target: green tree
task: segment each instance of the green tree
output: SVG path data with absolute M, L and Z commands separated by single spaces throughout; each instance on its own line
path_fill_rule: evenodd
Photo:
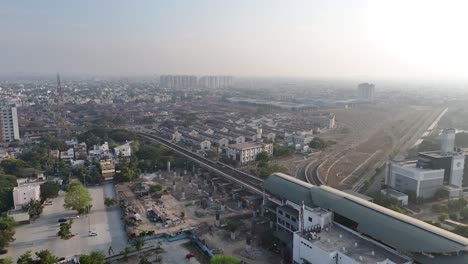
M 60 190 L 60 186 L 55 182 L 46 182 L 40 186 L 40 192 L 41 198 L 43 201 L 51 198 L 56 198 L 58 195 Z
M 145 243 L 145 242 L 141 237 L 136 239 L 135 238 L 134 245 L 136 249 L 139 253 L 140 255 L 140 252 Z
M 92 199 L 88 189 L 80 184 L 78 185 L 71 186 L 68 192 L 66 193 L 64 203 L 64 207 L 68 209 L 75 210 L 79 213 L 83 213 L 90 209 L 92 205 Z
M 49 250 L 43 250 L 39 252 L 37 252 L 35 253 L 38 258 L 38 261 L 36 261 L 40 264 L 56 264 L 58 260 L 58 258 L 52 254 Z
M 17 260 L 17 264 L 29 264 L 34 263 L 34 261 L 32 257 L 32 254 L 30 250 L 28 250 L 20 256 Z
M 269 156 L 268 152 L 264 151 L 263 151 L 259 153 L 258 153 L 256 157 L 256 161 L 261 162 L 267 162 L 269 160 Z
M 235 233 L 239 226 L 239 223 L 235 221 L 232 221 L 232 220 L 228 222 L 226 227 L 229 232 L 230 232 L 230 236 L 232 240 L 235 240 L 236 236 L 235 237 Z
M 83 264 L 105 264 L 106 262 L 105 257 L 101 252 L 97 251 L 93 251 L 88 255 L 81 255 L 80 258 L 80 263 Z
M 220 254 L 213 256 L 210 260 L 210 264 L 240 264 L 241 262 L 239 259 L 233 256 L 221 255 Z
M 162 186 L 158 184 L 154 184 L 156 185 L 151 185 L 149 188 L 149 192 L 151 193 L 155 193 L 160 191 L 162 190 Z
M 5 247 L 9 246 L 10 243 L 14 241 L 15 229 L 14 231 L 15 222 L 13 218 L 11 217 L 5 216 L 7 217 L 0 217 L 0 249 L 4 249 Z
M 0 165 L 3 169 L 6 174 L 18 175 L 20 171 L 20 169 L 27 167 L 27 163 L 22 160 L 13 158 L 8 158 L 1 161 Z
M 73 222 L 71 219 L 69 222 L 63 225 L 61 225 L 59 230 L 57 234 L 59 236 L 63 239 L 67 239 L 71 237 L 72 236 L 71 231 L 71 229 Z
M 12 175 L 0 175 L 0 214 L 7 211 L 11 208 L 13 207 L 13 197 L 12 192 L 13 188 L 17 186 L 16 177 Z
M 463 217 L 463 218 L 465 221 L 468 220 L 468 207 L 463 208 L 460 212 L 460 216 Z
M 146 257 L 142 257 L 139 262 L 139 264 L 151 264 L 151 263 Z
M 104 202 L 105 206 L 109 207 L 113 206 L 117 204 L 117 200 L 115 198 L 109 197 L 105 197 Z
M 443 213 L 439 215 L 438 220 L 441 222 L 446 221 L 444 220 L 448 219 L 449 215 L 445 213 Z
M 14 264 L 14 262 L 12 258 L 10 257 L 6 257 L 8 258 L 4 258 L 0 259 L 0 264 Z
M 41 202 L 39 201 L 34 200 L 30 200 L 28 203 L 22 206 L 23 210 L 27 211 L 31 218 L 33 218 L 40 215 L 41 214 L 43 210 L 43 206 Z

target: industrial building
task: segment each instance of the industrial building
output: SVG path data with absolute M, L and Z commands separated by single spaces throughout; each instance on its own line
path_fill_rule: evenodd
M 273 220 L 276 231 L 275 235 L 283 241 L 291 250 L 293 257 L 293 263 L 411 263 L 413 262 L 430 264 L 443 263 L 457 264 L 468 263 L 468 239 L 410 217 L 385 208 L 363 199 L 327 186 L 316 186 L 299 180 L 281 173 L 274 173 L 267 178 L 263 184 L 264 193 L 263 214 Z M 296 217 L 297 224 L 288 230 L 284 231 L 282 224 L 276 224 L 286 218 L 286 211 L 290 217 Z M 281 209 L 283 216 L 278 215 Z
M 404 193 L 413 192 L 415 193 L 417 197 L 426 198 L 432 198 L 436 192 L 443 187 L 444 171 L 443 169 L 432 169 L 424 168 L 418 165 L 417 161 L 410 161 L 408 162 L 391 162 L 389 171 L 386 175 L 385 184 L 396 191 Z
M 16 139 L 20 139 L 18 122 L 17 109 L 15 105 L 1 105 L 0 108 L 0 142 L 11 142 Z

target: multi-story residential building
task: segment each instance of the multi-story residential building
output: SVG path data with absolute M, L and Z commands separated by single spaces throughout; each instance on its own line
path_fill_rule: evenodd
M 0 108 L 0 142 L 11 142 L 16 139 L 20 139 L 18 121 L 17 110 L 16 106 L 12 105 L 2 105 Z
M 273 154 L 273 144 L 269 144 L 249 142 L 244 142 L 244 143 L 228 145 L 227 148 L 227 157 L 241 164 L 244 164 L 250 162 L 255 161 L 258 154 L 264 151 L 271 155 Z
M 40 199 L 40 185 L 38 184 L 24 184 L 26 185 L 22 185 L 13 188 L 13 197 L 15 209 L 19 209 L 24 205 L 31 201 L 31 200 L 35 200 L 39 201 Z
M 285 133 L 285 139 L 287 144 L 290 145 L 299 145 L 303 146 L 308 144 L 313 140 L 313 136 L 306 135 L 302 135 Z
M 198 83 L 200 87 L 211 88 L 225 88 L 232 87 L 234 82 L 233 81 L 233 77 L 231 76 L 204 76 L 199 79 Z
M 368 101 L 372 103 L 375 101 L 375 86 L 374 84 L 366 83 L 362 83 L 358 85 L 357 91 L 358 99 L 364 100 Z
M 106 159 L 100 161 L 101 174 L 105 179 L 109 179 L 115 176 L 115 165 L 112 159 Z
M 167 88 L 192 88 L 197 86 L 197 77 L 195 76 L 181 75 L 161 75 L 160 78 L 160 87 Z

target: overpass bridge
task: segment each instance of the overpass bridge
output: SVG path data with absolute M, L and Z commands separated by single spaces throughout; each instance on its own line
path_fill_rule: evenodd
M 242 171 L 236 169 L 223 163 L 219 162 L 215 162 L 211 160 L 205 158 L 184 148 L 177 145 L 159 136 L 153 134 L 142 132 L 134 132 L 143 138 L 153 141 L 155 141 L 162 145 L 164 145 L 178 154 L 195 162 L 204 168 L 208 170 L 218 174 L 224 177 L 230 181 L 236 183 L 257 194 L 263 195 L 262 184 L 263 180 Z

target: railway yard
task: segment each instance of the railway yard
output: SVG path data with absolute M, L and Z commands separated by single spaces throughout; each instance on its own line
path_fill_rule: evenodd
M 374 174 L 376 169 L 382 166 L 389 157 L 396 159 L 403 159 L 408 149 L 418 140 L 444 109 L 415 106 L 397 108 L 374 107 L 340 110 L 334 110 L 340 125 L 347 127 L 350 132 L 339 139 L 337 144 L 303 166 L 309 166 L 308 170 L 304 172 L 308 180 L 317 184 L 323 183 L 339 189 L 352 189 L 358 192 L 366 181 Z M 336 135 L 329 135 L 329 139 L 336 139 Z

